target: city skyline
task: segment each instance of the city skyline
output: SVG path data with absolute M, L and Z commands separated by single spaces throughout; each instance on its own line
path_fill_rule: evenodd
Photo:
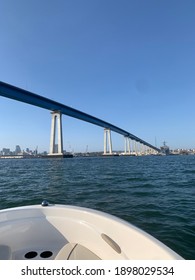
M 31 0 L 27 1 L 2 0 L 0 4 L 0 30 L 1 34 L 0 55 L 0 80 L 46 97 L 97 117 L 113 124 L 133 134 L 154 146 L 160 147 L 165 140 L 171 149 L 181 148 L 188 149 L 195 147 L 195 132 L 193 128 L 195 95 L 195 83 L 193 74 L 195 70 L 195 37 L 193 27 L 195 23 L 194 13 L 195 3 L 189 0 L 183 1 L 154 0 L 142 1 L 112 0 L 99 1 L 59 0 L 55 2 Z M 0 148 L 7 147 L 14 149 L 15 143 L 19 143 L 24 148 L 27 142 L 32 149 L 38 145 L 40 151 L 48 151 L 50 139 L 51 119 L 49 111 L 1 97 L 0 98 L 0 125 L 1 131 Z M 63 134 L 64 150 L 85 151 L 87 145 L 89 151 L 99 151 L 103 149 L 103 129 L 99 127 L 63 115 Z M 124 146 L 123 136 L 112 133 L 113 150 L 122 150 Z
M 8 155 L 27 154 L 35 155 L 40 154 L 48 154 L 48 150 L 40 151 L 37 145 L 34 149 L 28 147 L 24 148 L 19 145 L 15 145 L 15 149 L 12 150 L 11 148 L 7 147 L 0 148 L 0 155 Z M 81 153 L 85 154 L 90 153 L 103 153 L 103 148 L 102 150 L 94 151 L 90 151 L 89 153 L 88 146 L 87 144 L 85 151 L 80 151 L 74 152 L 74 149 L 70 150 L 63 150 L 65 154 L 66 153 L 78 154 Z M 177 148 L 175 149 L 170 149 L 170 151 L 175 152 L 181 153 L 186 152 L 192 152 L 194 155 L 195 153 L 195 148 L 191 148 L 187 149 L 183 148 Z M 160 146 L 161 150 L 163 150 L 163 145 L 169 149 L 169 146 L 167 146 L 165 141 L 164 141 L 162 146 Z M 126 150 L 124 149 L 120 149 L 122 150 L 115 150 L 112 152 L 118 152 L 122 153 Z M 131 149 L 131 153 L 136 148 L 132 146 L 131 145 L 130 151 Z M 56 144 L 56 153 L 58 149 L 58 147 L 57 149 L 58 144 Z M 149 147 L 148 150 L 150 150 Z M 139 152 L 139 147 L 138 150 Z

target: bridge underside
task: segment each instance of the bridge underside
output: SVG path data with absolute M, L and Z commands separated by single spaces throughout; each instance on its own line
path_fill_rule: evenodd
M 159 151 L 160 151 L 158 148 L 152 145 L 132 134 L 116 126 L 102 120 L 93 116 L 80 111 L 65 105 L 44 97 L 30 92 L 3 82 L 0 82 L 0 95 L 5 97 L 26 103 L 56 112 L 56 111 L 61 113 L 60 114 L 68 115 L 68 116 L 82 120 L 107 129 L 107 131 L 110 130 L 120 134 L 130 139 L 140 143 L 154 150 Z M 51 153 L 51 148 L 50 151 Z M 61 149 L 60 152 L 61 154 Z

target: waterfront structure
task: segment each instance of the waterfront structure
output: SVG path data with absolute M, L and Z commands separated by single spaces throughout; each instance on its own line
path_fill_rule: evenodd
M 113 154 L 112 149 L 111 133 L 110 129 L 105 128 L 104 131 L 104 155 L 109 155 L 107 154 L 111 155 Z
M 128 137 L 124 137 L 125 141 L 125 150 L 124 148 L 125 152 L 123 153 L 127 154 L 131 154 L 130 143 L 130 138 Z
M 109 154 L 111 156 L 112 152 L 111 131 L 118 133 L 134 141 L 135 149 L 135 153 L 137 148 L 137 143 L 143 144 L 149 148 L 155 150 L 159 152 L 161 150 L 156 147 L 129 132 L 122 129 L 112 124 L 100 119 L 65 105 L 44 97 L 30 92 L 20 88 L 1 82 L 0 83 L 0 95 L 9 98 L 26 103 L 46 109 L 55 112 L 51 114 L 54 116 L 52 120 L 53 123 L 51 132 L 50 143 L 50 155 L 55 156 L 56 154 L 54 150 L 55 143 L 55 139 L 56 119 L 58 120 L 58 135 L 61 135 L 58 138 L 58 155 L 61 156 L 63 150 L 62 143 L 62 131 L 61 118 L 59 115 L 63 114 L 85 121 L 104 128 L 106 132 L 106 137 L 104 133 L 104 154 Z M 108 140 L 109 146 L 109 151 L 108 153 L 105 147 L 105 142 Z
M 164 140 L 163 145 L 163 146 L 159 148 L 161 148 L 161 152 L 166 155 L 169 155 L 170 154 L 170 150 L 168 146 L 167 146 L 165 141 Z
M 16 145 L 15 152 L 16 155 L 21 153 L 21 149 L 19 145 Z
M 51 129 L 50 144 L 50 150 L 49 155 L 63 155 L 63 142 L 62 131 L 62 127 L 61 112 L 57 111 L 54 111 L 51 113 L 52 117 Z M 58 144 L 56 144 L 56 137 L 57 135 Z M 57 134 L 56 136 L 56 132 L 57 130 Z
M 8 155 L 10 153 L 10 149 L 8 148 L 3 148 L 2 151 L 2 155 Z

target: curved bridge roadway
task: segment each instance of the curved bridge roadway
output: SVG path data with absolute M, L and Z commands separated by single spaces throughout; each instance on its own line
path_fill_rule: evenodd
M 61 113 L 69 116 L 75 118 L 97 125 L 101 127 L 109 129 L 113 131 L 147 146 L 155 150 L 160 151 L 158 148 L 152 145 L 132 134 L 116 126 L 102 120 L 93 116 L 65 105 L 52 100 L 47 98 L 30 92 L 25 90 L 6 83 L 0 81 L 0 95 L 5 97 L 26 103 L 40 107 L 52 111 L 60 111 Z

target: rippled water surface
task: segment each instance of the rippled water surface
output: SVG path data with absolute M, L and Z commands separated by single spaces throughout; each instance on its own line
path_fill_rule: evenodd
M 143 157 L 110 157 L 59 159 L 0 159 L 0 209 L 17 206 L 35 204 L 40 204 L 43 199 L 47 199 L 50 203 L 77 205 L 96 209 L 104 211 L 122 218 L 130 222 L 151 234 L 163 242 L 185 258 L 188 259 L 195 259 L 195 156 L 147 156 Z

